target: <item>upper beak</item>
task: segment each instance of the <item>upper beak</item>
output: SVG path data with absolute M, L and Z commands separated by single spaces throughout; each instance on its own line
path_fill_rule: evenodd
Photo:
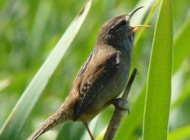
M 139 25 L 131 28 L 134 28 L 132 29 L 132 33 L 136 33 L 139 29 L 144 28 L 150 28 L 152 26 L 146 25 Z
M 136 33 L 139 29 L 144 28 L 149 28 L 152 26 L 146 25 L 137 25 L 139 26 L 132 27 L 132 33 Z M 131 17 L 140 9 L 144 7 L 142 6 L 140 7 L 139 7 L 134 10 L 128 14 L 126 16 L 126 21 L 130 21 Z
M 134 10 L 128 14 L 126 16 L 126 20 L 129 21 L 130 21 L 131 17 L 140 9 L 144 7 L 142 6 L 140 7 L 139 7 Z

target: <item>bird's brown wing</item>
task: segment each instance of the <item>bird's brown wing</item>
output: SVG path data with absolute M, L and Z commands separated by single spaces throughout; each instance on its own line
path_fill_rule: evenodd
M 77 92 L 79 97 L 76 103 L 75 107 L 74 116 L 74 120 L 77 120 L 81 114 L 82 113 L 91 105 L 97 96 L 114 75 L 117 73 L 119 66 L 119 60 L 118 53 L 114 52 L 115 53 L 107 53 L 103 51 L 99 50 L 97 52 L 95 49 L 88 59 L 81 69 L 78 75 L 78 78 L 74 81 L 79 84 L 73 84 L 79 86 L 73 88 L 75 88 L 79 91 Z

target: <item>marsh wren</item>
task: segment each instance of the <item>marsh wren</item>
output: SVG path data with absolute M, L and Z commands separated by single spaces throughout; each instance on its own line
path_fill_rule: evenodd
M 117 98 L 124 88 L 129 74 L 131 63 L 131 58 L 133 47 L 135 32 L 140 28 L 147 27 L 142 25 L 133 27 L 129 25 L 130 20 L 134 13 L 142 7 L 140 7 L 128 14 L 115 17 L 107 21 L 100 29 L 94 49 L 86 61 L 81 68 L 75 79 L 70 93 L 61 107 L 42 124 L 27 140 L 35 140 L 42 134 L 59 124 L 68 121 L 82 121 L 86 127 L 92 139 L 94 139 L 87 125 L 87 123 L 95 117 L 99 113 L 110 104 L 112 100 Z

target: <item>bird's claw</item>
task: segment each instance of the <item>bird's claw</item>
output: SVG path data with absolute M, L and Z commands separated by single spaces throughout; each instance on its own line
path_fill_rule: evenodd
M 129 105 L 128 100 L 121 98 L 116 98 L 118 99 L 113 99 L 112 102 L 113 105 L 117 108 L 123 111 L 127 111 L 128 113 L 129 114 L 130 114 L 130 110 L 131 106 Z

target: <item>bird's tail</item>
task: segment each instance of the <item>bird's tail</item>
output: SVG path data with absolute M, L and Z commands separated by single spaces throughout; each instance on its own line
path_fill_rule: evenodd
M 51 129 L 55 126 L 59 124 L 73 119 L 73 102 L 71 102 L 68 100 L 66 100 L 64 104 L 52 115 L 45 121 L 42 124 L 27 140 L 35 140 L 41 135 L 47 131 Z

